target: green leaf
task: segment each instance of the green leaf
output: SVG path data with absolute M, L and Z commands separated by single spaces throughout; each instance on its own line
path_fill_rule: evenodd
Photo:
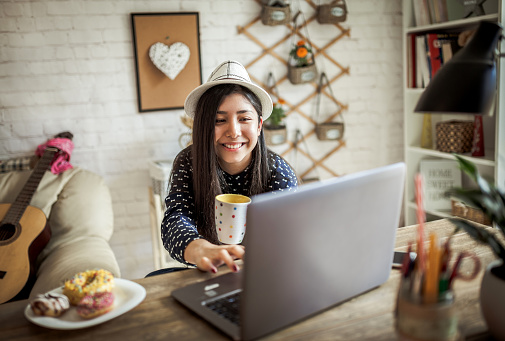
M 460 169 L 470 176 L 476 183 L 477 181 L 477 177 L 478 171 L 476 166 L 471 162 L 457 154 L 453 154 L 457 160 L 459 164 Z
M 458 161 L 460 169 L 470 176 L 469 177 L 475 181 L 479 189 L 478 191 L 460 190 L 449 191 L 448 194 L 452 195 L 471 206 L 481 209 L 493 222 L 500 226 L 505 226 L 505 201 L 503 193 L 493 184 L 489 182 L 480 175 L 477 167 L 470 161 L 458 155 L 453 154 Z
M 477 208 L 482 209 L 482 205 L 481 204 L 483 196 L 480 190 L 472 189 L 453 188 L 445 192 L 450 196 L 455 198 L 465 203 L 470 206 Z
M 468 175 L 478 186 L 482 192 L 487 193 L 491 193 L 494 186 L 489 183 L 486 179 L 481 176 L 479 172 L 477 167 L 470 161 L 456 154 L 453 154 L 457 160 L 459 164 L 460 169 Z
M 449 218 L 448 220 L 452 223 L 458 228 L 465 230 L 473 239 L 484 244 L 489 245 L 496 256 L 500 258 L 505 262 L 505 249 L 495 235 L 484 228 L 476 225 L 467 220 L 455 218 Z
M 477 185 L 479 189 L 471 189 L 453 188 L 445 193 L 471 206 L 482 210 L 487 217 L 498 227 L 500 232 L 505 236 L 505 197 L 504 192 L 480 175 L 478 168 L 470 161 L 456 154 L 453 154 L 458 161 L 460 169 L 468 175 Z M 503 246 L 496 237 L 488 231 L 477 226 L 465 220 L 450 218 L 449 220 L 455 224 L 458 228 L 462 228 L 475 239 L 490 246 L 497 256 L 503 259 L 505 264 L 505 250 Z

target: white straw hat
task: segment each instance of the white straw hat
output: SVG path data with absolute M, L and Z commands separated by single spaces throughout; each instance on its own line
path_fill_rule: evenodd
M 262 88 L 252 83 L 248 74 L 244 66 L 240 62 L 230 60 L 222 63 L 214 70 L 208 79 L 207 82 L 194 89 L 187 97 L 184 104 L 185 113 L 189 116 L 193 118 L 195 114 L 197 104 L 202 94 L 211 87 L 222 84 L 237 84 L 245 87 L 252 91 L 260 100 L 262 107 L 262 116 L 265 121 L 270 115 L 273 108 L 273 104 L 270 95 Z

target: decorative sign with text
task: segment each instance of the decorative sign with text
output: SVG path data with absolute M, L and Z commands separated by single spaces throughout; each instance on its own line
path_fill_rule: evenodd
M 451 203 L 450 198 L 445 196 L 446 191 L 453 187 L 461 187 L 462 182 L 461 177 L 461 170 L 459 169 L 457 161 L 445 160 L 422 160 L 420 163 L 420 172 L 423 176 L 424 180 L 424 206 L 425 210 L 451 210 Z

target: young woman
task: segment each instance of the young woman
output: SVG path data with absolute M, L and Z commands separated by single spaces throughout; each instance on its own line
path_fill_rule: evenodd
M 217 194 L 226 193 L 234 193 L 250 196 L 261 193 L 280 190 L 293 190 L 298 184 L 295 173 L 282 157 L 267 149 L 262 128 L 263 122 L 272 112 L 272 102 L 268 93 L 251 82 L 246 70 L 239 62 L 227 61 L 218 66 L 211 75 L 208 81 L 191 92 L 185 102 L 185 113 L 194 119 L 193 128 L 193 144 L 180 152 L 175 159 L 171 176 L 169 193 L 165 200 L 167 207 L 161 228 L 163 244 L 173 258 L 181 263 L 196 265 L 200 270 L 216 272 L 218 266 L 225 264 L 233 271 L 239 270 L 233 260 L 243 257 L 245 250 L 242 245 L 221 245 L 217 239 L 214 220 L 214 199 Z

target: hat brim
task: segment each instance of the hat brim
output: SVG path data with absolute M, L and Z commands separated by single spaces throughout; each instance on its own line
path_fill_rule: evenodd
M 262 107 L 262 117 L 264 122 L 270 115 L 272 113 L 273 105 L 270 95 L 263 89 L 255 84 L 233 79 L 220 80 L 207 82 L 194 89 L 187 97 L 184 104 L 184 108 L 185 112 L 189 117 L 194 118 L 197 104 L 199 100 L 203 93 L 212 87 L 223 84 L 235 84 L 243 86 L 249 89 L 257 96 L 261 103 Z

